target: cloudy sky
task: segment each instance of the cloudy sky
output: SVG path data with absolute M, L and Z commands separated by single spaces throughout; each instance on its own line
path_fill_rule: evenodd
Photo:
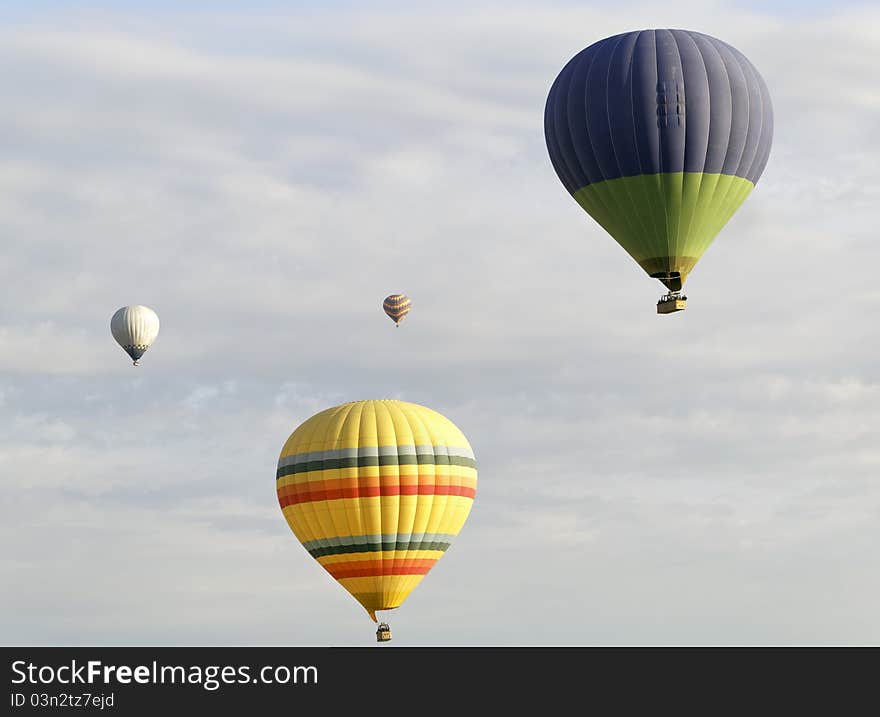
M 397 645 L 880 644 L 880 289 L 876 283 L 880 139 L 880 9 L 869 4 L 776 2 L 634 2 L 327 2 L 62 3 L 30 0 L 0 7 L 0 576 L 0 639 L 6 645 L 370 645 L 375 631 L 364 611 L 298 544 L 281 515 L 274 490 L 277 455 L 292 429 L 315 412 L 351 399 L 397 398 L 427 405 L 451 418 L 468 436 L 479 462 L 479 490 L 470 518 L 446 555 L 390 619 Z M 574 53 L 611 33 L 673 26 L 711 34 L 739 48 L 763 74 L 774 100 L 775 136 L 769 163 L 755 190 L 688 279 L 688 311 L 659 317 L 654 304 L 662 290 L 568 196 L 550 165 L 543 138 L 543 101 L 556 74 Z M 163 322 L 158 340 L 136 369 L 110 337 L 109 318 L 118 307 L 136 302 L 154 307 Z M 412 296 L 414 310 L 397 330 L 383 313 L 380 300 L 394 291 Z

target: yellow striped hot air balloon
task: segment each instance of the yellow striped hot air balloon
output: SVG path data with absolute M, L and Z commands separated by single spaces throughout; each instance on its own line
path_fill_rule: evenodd
M 411 300 L 406 295 L 400 294 L 393 294 L 386 297 L 383 302 L 383 308 L 386 314 L 394 321 L 396 326 L 399 326 L 400 321 L 410 312 L 412 304 Z
M 477 473 L 474 454 L 465 436 L 449 419 L 428 407 L 396 400 L 368 400 L 347 403 L 319 412 L 300 425 L 286 441 L 280 455 L 277 472 L 277 491 L 280 507 L 291 529 L 310 555 L 362 605 L 375 622 L 377 611 L 399 607 L 447 549 L 467 518 L 475 496 Z M 376 634 L 380 642 L 390 638 L 390 631 L 383 622 Z

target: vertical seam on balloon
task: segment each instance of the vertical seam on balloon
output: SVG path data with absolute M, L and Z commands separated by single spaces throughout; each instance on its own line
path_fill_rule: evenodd
M 420 417 L 419 421 L 423 424 L 430 441 L 434 458 L 434 484 L 438 484 L 437 455 L 437 445 L 443 445 L 447 459 L 446 467 L 447 475 L 447 486 L 451 485 L 454 479 L 452 463 L 449 459 L 450 449 L 450 428 L 447 424 L 447 420 L 444 416 L 437 423 L 438 433 L 434 433 L 434 428 Z M 436 506 L 438 513 L 438 518 L 435 533 L 444 533 L 444 523 L 448 521 L 451 510 L 451 497 L 448 489 L 443 496 L 432 495 L 432 515 Z M 435 562 L 439 562 L 447 550 L 443 550 Z M 447 548 L 451 547 L 453 533 L 449 532 L 450 538 Z
M 587 97 L 590 81 L 596 63 L 593 57 L 584 77 L 583 99 L 584 105 L 584 121 L 591 154 L 601 178 L 599 182 L 587 182 L 590 184 L 601 185 L 605 187 L 608 200 L 607 204 L 599 192 L 594 191 L 592 195 L 605 211 L 606 218 L 612 220 L 612 226 L 618 231 L 612 232 L 606 227 L 602 225 L 617 242 L 622 245 L 620 239 L 614 235 L 622 228 L 625 233 L 630 233 L 632 229 L 629 220 L 629 212 L 621 211 L 622 207 L 609 186 L 609 180 L 599 160 L 599 156 L 590 128 L 589 119 L 590 115 Z M 606 120 L 609 124 L 609 137 L 610 135 L 610 123 L 607 116 L 607 75 L 605 104 Z M 615 38 L 607 38 L 600 43 L 606 43 Z M 573 136 L 573 132 L 569 124 L 569 131 Z M 576 147 L 574 155 L 578 156 Z
M 416 552 L 413 548 L 413 544 L 412 535 L 418 513 L 419 505 L 419 498 L 418 489 L 416 489 L 412 520 L 408 526 L 409 540 L 403 555 L 403 573 L 406 575 L 410 574 L 408 568 L 412 565 Z M 415 434 L 412 428 L 413 419 L 411 418 L 408 405 L 405 409 L 403 405 L 399 404 L 396 406 L 409 426 L 413 444 L 413 450 L 415 450 L 416 440 Z M 418 454 L 416 454 L 416 485 L 418 485 L 419 477 L 419 471 Z
M 330 500 L 325 499 L 320 502 L 326 507 L 330 522 L 336 537 L 342 536 L 344 533 L 342 529 L 342 520 L 338 524 L 336 519 L 333 515 L 333 510 L 330 505 Z M 330 425 L 336 425 L 337 429 L 331 444 L 334 448 L 339 448 L 341 427 L 345 425 L 344 419 L 341 423 L 335 421 L 331 421 Z M 350 536 L 351 532 L 348 523 L 348 516 L 345 515 L 345 504 L 343 501 L 342 507 L 343 517 L 345 522 L 345 526 Z M 325 456 L 322 460 L 322 472 L 321 477 L 326 481 L 326 476 L 323 472 L 325 463 L 327 459 Z M 344 469 L 338 468 L 340 475 Z
M 573 195 L 577 190 L 576 183 L 563 155 L 557 135 L 556 121 L 557 115 L 556 98 L 560 77 L 557 77 L 552 86 L 545 107 L 545 138 L 547 142 L 551 163 L 566 190 Z
M 734 105 L 733 87 L 729 69 L 723 53 L 714 43 L 711 43 L 713 49 L 717 52 L 727 79 L 727 85 L 729 96 L 729 105 L 731 109 L 731 119 L 728 131 L 728 135 L 724 155 L 719 172 L 719 176 L 708 202 L 707 206 L 713 206 L 718 192 L 718 187 L 723 176 L 723 169 L 726 164 L 730 147 L 734 124 L 734 119 L 736 112 Z M 704 221 L 704 226 L 708 225 L 706 245 L 704 249 L 708 247 L 708 243 L 715 239 L 716 233 L 711 232 L 712 225 L 708 217 L 712 214 L 707 212 L 707 217 Z
M 392 557 L 393 561 L 397 562 L 397 544 L 401 531 L 401 516 L 403 492 L 402 487 L 402 474 L 400 468 L 399 453 L 398 451 L 398 484 L 400 488 L 397 495 L 397 524 L 395 528 L 395 551 Z M 391 417 L 392 411 L 396 411 L 410 430 L 410 438 L 415 446 L 415 439 L 407 416 L 400 403 L 383 404 Z M 401 585 L 405 580 L 405 571 L 401 571 L 401 575 L 396 575 L 389 581 L 394 587 L 395 598 L 401 589 Z M 406 559 L 411 549 L 412 526 L 408 526 L 410 537 L 403 552 L 403 565 L 406 565 Z M 400 438 L 395 427 L 395 441 L 399 450 Z M 394 418 L 390 417 L 393 425 L 395 424 Z
M 732 85 L 729 71 L 725 62 L 723 55 L 712 39 L 706 39 L 705 43 L 718 57 L 720 65 L 725 75 L 729 99 L 728 105 L 730 109 L 731 116 L 722 160 L 718 172 L 718 177 L 706 202 L 700 203 L 707 208 L 698 227 L 698 234 L 702 237 L 698 246 L 700 257 L 705 251 L 715 238 L 716 234 L 711 232 L 711 224 L 708 218 L 712 215 L 711 208 L 714 204 L 715 198 L 718 191 L 718 186 L 721 182 L 722 170 L 726 161 L 730 146 L 730 140 L 733 129 L 734 106 Z M 703 169 L 704 173 L 700 185 L 700 196 L 702 196 L 703 182 L 705 178 L 705 162 Z M 711 108 L 711 83 L 710 85 L 710 110 Z M 710 126 L 710 138 L 711 136 L 711 124 Z M 705 228 L 709 226 L 709 231 Z
M 680 248 L 682 209 L 684 197 L 684 171 L 687 152 L 687 120 L 685 115 L 683 137 L 681 147 L 681 180 L 679 184 L 678 208 L 675 235 L 673 239 L 674 245 L 669 248 L 668 267 L 670 272 L 674 270 L 675 258 L 679 256 Z M 678 61 L 681 71 L 681 87 L 687 101 L 687 91 L 685 86 L 684 63 L 677 38 L 673 32 L 669 31 L 673 45 L 678 56 Z M 678 95 L 678 90 L 676 85 L 676 95 Z M 669 239 L 668 233 L 667 244 Z
M 336 412 L 329 412 L 329 414 L 313 432 L 306 445 L 307 452 L 312 452 L 316 443 L 322 447 L 324 453 L 321 457 L 320 479 L 325 480 L 326 463 L 329 459 L 325 451 L 330 445 L 330 450 L 338 448 L 340 432 L 346 421 L 336 422 Z M 325 532 L 325 523 L 332 527 L 335 535 L 324 537 L 325 541 L 339 536 L 340 532 L 335 523 L 328 499 L 313 501 L 311 505 L 317 530 L 313 531 L 315 536 Z M 318 511 L 324 512 L 325 520 L 319 515 Z M 333 577 L 331 571 L 324 568 Z M 302 484 L 307 487 L 307 481 Z M 337 427 L 334 433 L 333 426 Z
M 558 154 L 567 173 L 570 187 L 569 192 L 573 194 L 580 189 L 578 185 L 576 168 L 569 159 L 566 153 L 562 148 L 561 137 L 566 132 L 570 143 L 574 148 L 568 116 L 568 104 L 567 100 L 571 90 L 572 80 L 575 71 L 577 55 L 563 69 L 555 84 L 559 83 L 555 97 L 558 95 L 560 100 L 565 97 L 566 102 L 555 101 L 553 117 L 554 140 L 557 144 Z M 563 125 L 560 130 L 559 124 Z
M 557 77 L 552 84 L 545 103 L 544 116 L 544 120 L 545 140 L 547 145 L 549 157 L 551 161 L 551 165 L 565 188 L 569 193 L 573 193 L 573 185 L 568 176 L 568 170 L 557 158 L 560 154 L 556 137 L 555 120 L 555 91 L 560 77 Z
M 699 200 L 702 189 L 709 149 L 709 141 L 711 137 L 711 84 L 709 80 L 709 70 L 699 44 L 691 35 L 687 34 L 688 39 L 693 43 L 697 55 L 701 61 L 706 81 L 707 122 L 706 147 L 696 193 L 693 204 L 693 209 L 688 220 L 687 230 L 684 234 L 682 246 L 682 252 L 690 243 L 690 237 L 694 221 L 694 216 L 697 212 L 699 205 Z M 685 126 L 685 160 L 687 157 L 688 150 L 687 141 L 688 117 L 687 105 L 689 94 L 684 79 L 684 64 L 683 66 L 683 78 L 682 82 L 685 96 L 685 112 L 684 116 Z M 686 167 L 683 162 L 683 187 L 686 174 Z
M 763 94 L 761 90 L 761 84 L 757 78 L 757 72 L 749 61 L 742 63 L 745 67 L 748 74 L 751 75 L 751 81 L 757 89 L 759 97 L 759 101 L 757 104 L 757 114 L 760 121 L 757 128 L 757 140 L 755 144 L 754 153 L 750 160 L 747 171 L 742 172 L 742 177 L 752 182 L 752 169 L 760 153 L 763 130 L 764 118 L 764 109 Z M 751 95 L 750 98 L 750 113 L 749 117 L 751 121 Z
M 713 240 L 731 217 L 727 210 L 728 197 L 735 183 L 735 178 L 739 176 L 739 169 L 748 139 L 750 127 L 750 106 L 745 113 L 746 120 L 745 139 L 732 175 L 721 175 L 725 176 L 732 176 L 731 180 L 727 182 L 719 201 L 719 216 L 723 217 L 727 214 L 727 218 L 720 222 L 716 218 L 710 225 L 710 233 Z M 733 48 L 723 43 L 719 50 L 723 62 L 728 75 L 728 84 L 731 95 L 731 125 L 730 136 L 732 136 L 734 119 L 737 113 L 733 108 L 733 85 L 730 79 L 730 68 L 727 63 L 724 51 L 728 50 L 735 66 L 742 76 L 746 89 L 745 96 L 747 105 L 750 105 L 750 98 L 748 88 L 748 81 L 741 64 Z M 714 204 L 717 191 L 717 184 L 716 190 L 713 194 L 712 200 Z M 730 148 L 730 143 L 728 139 L 728 153 Z
M 642 160 L 641 147 L 638 138 L 639 133 L 636 118 L 636 104 L 634 96 L 635 81 L 631 56 L 631 61 L 629 78 L 630 82 L 630 113 L 637 161 L 639 166 L 639 175 L 645 195 L 650 206 L 650 219 L 648 228 L 650 239 L 650 251 L 655 254 L 659 254 L 663 250 L 660 246 L 660 239 L 654 219 L 660 213 L 656 211 L 658 205 L 656 194 L 649 188 L 645 177 L 652 172 L 645 172 L 645 164 Z M 633 52 L 641 41 L 643 35 L 649 31 L 638 31 L 636 40 L 633 44 Z M 658 204 L 662 207 L 662 201 Z M 650 36 L 653 42 L 653 35 Z
M 732 176 L 738 176 L 739 170 L 745 151 L 748 138 L 749 126 L 750 103 L 751 101 L 748 89 L 748 81 L 744 71 L 732 47 L 725 46 L 721 49 L 728 52 L 728 56 L 732 64 L 736 69 L 742 79 L 745 86 L 745 93 L 746 111 L 744 115 L 746 119 L 746 124 L 743 141 L 734 167 L 731 173 Z M 725 65 L 730 75 L 730 69 L 725 58 Z M 731 82 L 731 95 L 733 95 L 732 86 Z M 721 56 L 725 57 L 723 51 Z
M 377 572 L 374 576 L 374 590 L 378 597 L 375 610 L 381 609 L 385 602 L 383 586 L 383 579 L 385 558 L 384 541 L 385 531 L 384 514 L 381 491 L 382 483 L 380 462 L 377 457 L 377 469 L 379 488 L 378 505 L 379 511 L 379 525 L 378 536 L 379 544 L 378 549 L 379 567 Z M 372 420 L 375 424 L 377 452 L 378 458 L 379 432 L 378 402 L 365 401 L 360 404 L 361 408 L 358 419 L 357 445 L 359 450 L 363 443 L 363 430 L 367 423 L 365 418 L 366 409 L 369 405 L 372 409 Z M 396 442 L 396 433 L 392 428 L 392 439 Z
M 132 345 L 136 340 L 136 330 L 135 319 L 133 311 L 129 308 L 127 308 L 125 313 L 126 327 L 128 334 L 129 338 L 132 342 Z
M 133 314 L 135 323 L 137 330 L 134 342 L 135 346 L 142 344 L 144 335 L 145 334 L 143 318 L 140 311 L 134 311 Z
M 571 69 L 566 78 L 565 91 L 560 93 L 563 101 L 560 103 L 564 133 L 571 147 L 573 156 L 571 160 L 566 153 L 562 153 L 563 159 L 571 171 L 572 179 L 572 184 L 578 192 L 583 188 L 576 178 L 579 173 L 584 176 L 585 186 L 593 184 L 578 153 L 574 138 L 575 134 L 571 121 L 569 109 L 571 102 L 572 93 L 579 88 L 578 94 L 585 103 L 587 80 L 589 69 L 592 65 L 592 58 L 582 52 L 578 54 L 570 64 Z M 574 80 L 578 70 L 585 59 L 588 63 L 582 88 L 575 84 Z M 586 103 L 584 122 L 586 128 Z
M 636 158 L 639 168 L 639 175 L 645 174 L 644 165 L 642 158 L 640 144 L 638 141 L 638 130 L 636 121 L 636 117 L 634 93 L 635 83 L 633 75 L 633 60 L 632 56 L 642 37 L 643 31 L 637 31 L 636 41 L 633 44 L 633 52 L 630 58 L 630 68 L 629 72 L 630 86 L 630 117 L 632 128 L 633 137 L 635 138 L 635 150 Z
M 279 502 L 279 507 L 289 529 L 293 532 L 301 546 L 307 553 L 314 560 L 305 545 L 308 539 L 312 537 L 308 532 L 310 526 L 306 525 L 305 530 L 301 530 L 299 534 L 294 526 L 301 527 L 300 521 L 290 519 L 284 511 L 284 506 L 281 505 L 281 497 L 279 494 L 279 485 L 278 470 L 276 470 L 276 480 L 275 485 L 276 497 Z M 304 430 L 304 426 L 299 426 L 288 438 L 279 454 L 278 463 L 279 470 L 281 462 L 286 457 L 285 451 L 293 436 L 301 430 Z M 296 483 L 291 482 L 286 486 L 288 495 L 292 493 L 294 497 L 298 495 L 298 488 Z M 291 509 L 292 516 L 295 509 Z
M 406 411 L 410 420 L 419 425 L 430 443 L 434 461 L 431 469 L 433 474 L 432 479 L 436 486 L 437 480 L 437 472 L 436 451 L 434 445 L 434 437 L 426 422 L 421 414 L 418 410 Z M 430 528 L 434 512 L 438 505 L 438 497 L 435 490 L 430 493 L 430 505 L 427 518 L 425 525 L 425 535 L 430 534 Z M 421 478 L 421 465 L 416 458 L 417 462 L 419 477 L 419 482 Z
M 307 510 L 304 506 L 299 513 L 308 530 L 310 531 L 311 539 L 316 539 L 320 533 L 320 522 L 314 514 L 314 509 L 312 506 Z M 318 432 L 319 425 L 316 425 L 309 430 L 305 436 L 305 443 L 307 451 L 311 449 L 314 436 Z M 290 485 L 295 496 L 301 495 L 302 484 L 292 481 Z M 296 511 L 296 507 L 292 510 Z
M 772 144 L 773 128 L 773 110 L 768 88 L 762 76 L 755 70 L 760 91 L 763 111 L 766 128 L 762 125 L 762 131 L 759 143 L 759 157 L 757 169 L 753 163 L 751 173 L 754 177 L 749 179 L 755 185 L 763 172 L 769 159 Z
M 313 539 L 318 539 L 318 536 L 322 533 L 320 520 L 317 514 L 316 506 L 310 506 L 307 511 L 304 506 L 301 513 L 311 532 Z M 305 443 L 307 452 L 311 451 L 317 435 L 322 436 L 320 438 L 322 445 L 326 443 L 327 425 L 322 422 L 318 422 L 311 430 L 306 437 Z M 294 483 L 294 489 L 295 495 L 308 493 L 306 481 L 301 483 Z M 321 432 L 319 435 L 319 428 Z
M 657 187 L 661 200 L 661 206 L 663 210 L 664 219 L 666 250 L 668 254 L 669 248 L 669 212 L 666 200 L 664 182 L 663 178 L 665 169 L 663 160 L 664 156 L 664 139 L 662 129 L 658 124 L 657 128 L 658 142 L 658 165 L 659 171 L 656 177 Z M 654 42 L 655 74 L 658 84 L 660 81 L 659 45 L 656 29 L 652 31 Z M 657 89 L 655 84 L 655 95 Z
M 631 210 L 630 215 L 638 223 L 637 230 L 643 235 L 647 233 L 645 224 L 637 203 L 633 197 L 619 160 L 612 127 L 609 98 L 610 78 L 612 71 L 614 56 L 620 46 L 632 34 L 622 35 L 610 53 L 605 84 L 605 104 L 606 120 L 608 124 L 611 152 L 618 171 L 619 184 L 623 188 L 623 192 L 626 196 Z M 635 41 L 630 49 L 629 65 L 626 74 L 632 88 L 632 49 L 635 45 Z M 637 153 L 637 142 L 634 132 L 633 138 Z
M 413 544 L 412 535 L 418 511 L 418 491 L 416 491 L 412 521 L 408 526 L 409 539 L 403 556 L 402 569 L 402 575 L 409 575 L 408 568 L 412 565 L 416 552 L 413 548 Z M 395 407 L 403 418 L 405 422 L 409 425 L 414 451 L 417 444 L 415 433 L 412 429 L 412 424 L 420 418 L 415 409 L 411 411 L 409 406 L 405 406 L 402 404 L 396 404 Z M 416 482 L 418 485 L 420 467 L 418 463 L 418 455 L 416 452 Z M 412 579 L 409 577 L 405 578 L 401 577 L 399 581 L 402 586 L 408 587 L 408 581 Z M 404 596 L 401 601 L 406 598 Z
M 616 177 L 623 177 L 624 175 L 618 156 L 611 119 L 610 104 L 610 80 L 615 56 L 626 35 L 621 35 L 610 51 L 607 66 L 605 72 L 605 96 L 604 100 L 605 116 L 608 127 L 609 144 L 612 158 L 617 169 Z
M 333 423 L 338 427 L 334 438 L 333 446 L 339 449 L 341 441 L 340 437 L 343 432 L 348 419 L 357 403 L 348 403 L 340 420 L 336 417 L 339 415 L 335 413 Z M 343 513 L 346 529 L 346 535 L 354 540 L 355 533 L 348 515 L 348 511 L 343 497 L 342 502 Z M 357 477 L 356 481 L 359 487 L 360 479 L 360 468 L 356 468 L 355 473 Z M 355 499 L 359 514 L 360 512 L 360 497 Z M 360 519 L 363 533 L 363 526 L 364 520 Z M 370 609 L 361 603 L 362 607 L 368 610 Z M 359 604 L 362 601 L 358 600 Z
M 565 113 L 565 125 L 576 162 L 580 165 L 581 172 L 584 176 L 587 183 L 583 187 L 579 187 L 578 192 L 589 186 L 600 184 L 604 181 L 604 177 L 598 182 L 592 182 L 584 166 L 574 140 L 574 130 L 572 126 L 568 109 L 571 102 L 572 81 L 570 78 L 564 107 Z M 589 75 L 592 69 L 594 59 L 590 56 L 588 60 L 589 64 L 584 75 L 584 81 L 580 93 L 580 100 L 584 106 L 584 128 L 590 143 L 590 151 L 597 166 L 595 149 L 589 132 L 587 96 Z M 606 221 L 613 218 L 614 213 L 599 193 L 594 190 L 591 194 L 591 201 L 595 202 L 601 209 Z M 587 213 L 613 237 L 614 235 L 609 228 L 589 212 Z M 618 224 L 614 221 L 610 224 L 617 229 Z M 574 69 L 571 73 L 572 78 L 575 74 Z
M 350 403 L 330 409 L 319 414 L 323 418 L 308 435 L 305 442 L 306 453 L 312 453 L 319 444 L 324 454 L 320 457 L 321 464 L 320 473 L 322 480 L 325 475 L 325 464 L 329 459 L 325 450 L 340 450 L 340 437 L 343 432 L 349 416 L 355 404 Z M 329 523 L 337 534 L 335 537 L 340 541 L 344 535 L 338 529 L 332 515 L 328 499 L 310 502 L 310 512 L 304 510 L 301 514 L 310 528 L 314 538 L 325 532 L 318 511 L 323 508 L 329 517 Z M 331 577 L 360 603 L 360 601 L 326 566 L 322 565 Z M 351 536 L 352 532 L 346 513 L 345 517 L 347 529 L 347 535 Z M 295 494 L 300 494 L 300 486 L 307 486 L 307 481 L 296 485 Z

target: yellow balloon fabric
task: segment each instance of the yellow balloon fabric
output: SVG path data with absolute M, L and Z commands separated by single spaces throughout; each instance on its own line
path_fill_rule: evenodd
M 280 454 L 277 473 L 277 496 L 286 521 L 306 550 L 364 607 L 375 622 L 375 611 L 399 607 L 451 544 L 451 539 L 459 533 L 472 507 L 478 476 L 474 454 L 465 436 L 449 419 L 428 407 L 396 400 L 370 400 L 346 403 L 318 413 L 301 424 L 289 437 Z

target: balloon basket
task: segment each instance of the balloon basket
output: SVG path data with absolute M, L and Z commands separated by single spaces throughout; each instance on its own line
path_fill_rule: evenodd
M 391 632 L 390 627 L 387 623 L 383 622 L 379 624 L 376 632 L 376 636 L 377 642 L 383 642 L 391 640 Z
M 657 314 L 668 314 L 684 310 L 686 307 L 687 298 L 678 292 L 672 292 L 661 297 L 657 304 Z

